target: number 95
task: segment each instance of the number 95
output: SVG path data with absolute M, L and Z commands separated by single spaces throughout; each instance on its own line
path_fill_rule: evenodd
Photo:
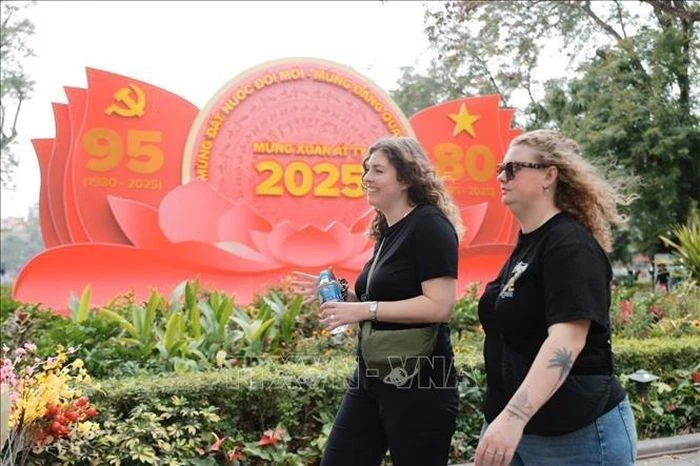
M 86 168 L 91 171 L 104 172 L 112 170 L 118 166 L 122 160 L 124 153 L 123 141 L 119 134 L 114 130 L 107 128 L 94 128 L 84 134 L 82 139 L 83 147 L 89 158 L 86 163 Z M 128 130 L 126 137 L 126 154 L 129 159 L 125 168 L 134 173 L 146 174 L 156 172 L 162 168 L 164 161 L 164 155 L 161 149 L 156 144 L 162 142 L 162 133 L 158 131 L 134 130 Z

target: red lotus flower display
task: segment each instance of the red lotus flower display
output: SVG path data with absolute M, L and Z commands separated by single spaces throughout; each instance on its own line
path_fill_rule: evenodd
M 340 65 L 312 58 L 273 62 L 246 72 L 227 84 L 202 111 L 180 97 L 146 83 L 99 70 L 87 69 L 87 89 L 65 88 L 68 104 L 54 104 L 56 138 L 33 140 L 41 168 L 40 224 L 47 249 L 32 259 L 18 275 L 13 293 L 18 300 L 41 303 L 64 313 L 70 292 L 78 293 L 90 282 L 93 304 L 105 304 L 121 293 L 133 291 L 137 299 L 145 299 L 153 287 L 165 291 L 184 280 L 199 278 L 202 285 L 232 293 L 243 304 L 294 270 L 314 272 L 332 265 L 337 274 L 354 277 L 370 257 L 373 245 L 364 234 L 375 211 L 367 205 L 361 185 L 362 160 L 368 146 L 385 135 L 416 135 L 430 154 L 438 172 L 448 177 L 448 187 L 459 204 L 467 231 L 460 250 L 460 284 L 489 279 L 499 268 L 515 240 L 515 224 L 495 193 L 495 164 L 501 160 L 508 142 L 517 133 L 510 128 L 512 111 L 498 109 L 499 96 L 486 96 L 445 103 L 420 112 L 409 122 L 387 96 L 366 78 Z

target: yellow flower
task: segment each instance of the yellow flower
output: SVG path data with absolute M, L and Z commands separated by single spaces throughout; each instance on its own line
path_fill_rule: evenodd
M 79 432 L 83 433 L 87 433 L 87 432 L 99 430 L 99 424 L 96 423 L 91 421 L 85 421 L 77 424 L 77 428 Z

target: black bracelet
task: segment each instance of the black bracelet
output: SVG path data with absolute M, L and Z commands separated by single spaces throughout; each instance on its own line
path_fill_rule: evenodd
M 348 299 L 348 295 L 349 285 L 347 280 L 341 277 L 338 281 L 340 285 L 341 289 L 341 297 L 343 301 L 347 301 Z

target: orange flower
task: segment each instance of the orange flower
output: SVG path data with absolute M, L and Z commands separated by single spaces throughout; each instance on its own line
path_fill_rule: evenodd
M 691 375 L 691 379 L 694 384 L 700 384 L 700 372 L 693 372 Z
M 275 429 L 270 429 L 265 431 L 259 441 L 257 445 L 262 446 L 275 445 L 281 441 L 286 433 L 286 430 L 282 428 L 277 428 Z
M 230 461 L 234 461 L 241 460 L 245 458 L 242 452 L 240 451 L 238 445 L 231 450 L 227 453 L 227 459 Z
M 664 311 L 662 307 L 660 305 L 656 304 L 652 304 L 649 309 L 650 312 L 656 316 L 657 320 L 663 319 L 664 315 Z
M 216 433 L 214 433 L 215 440 L 213 444 L 209 447 L 209 451 L 212 452 L 219 452 L 221 449 L 221 445 L 227 437 L 225 436 L 221 438 L 220 439 Z
M 629 300 L 624 300 L 619 303 L 620 311 L 620 318 L 622 325 L 628 322 L 632 316 L 634 309 L 633 303 Z

